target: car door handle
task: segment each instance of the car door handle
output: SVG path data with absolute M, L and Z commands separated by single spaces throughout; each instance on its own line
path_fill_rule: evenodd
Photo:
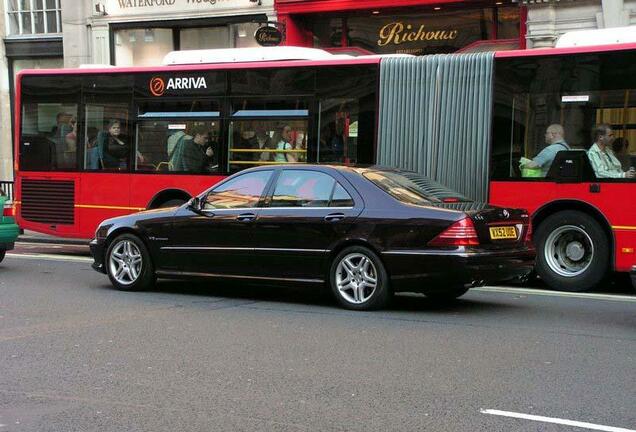
M 255 220 L 256 218 L 256 214 L 252 213 L 242 213 L 237 216 L 236 219 L 241 222 L 250 222 Z
M 346 216 L 342 213 L 331 213 L 324 217 L 324 220 L 328 222 L 337 222 L 343 220 L 345 217 Z

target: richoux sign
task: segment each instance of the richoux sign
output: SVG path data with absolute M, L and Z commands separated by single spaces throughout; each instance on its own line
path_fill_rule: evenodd
M 423 24 L 419 25 L 416 30 L 412 24 L 406 24 L 395 21 L 387 24 L 380 28 L 378 35 L 377 45 L 382 47 L 389 45 L 400 45 L 404 43 L 414 42 L 437 41 L 447 41 L 456 39 L 459 34 L 459 30 L 430 30 Z
M 264 26 L 257 29 L 254 36 L 255 39 L 258 44 L 265 47 L 277 46 L 281 44 L 283 37 L 281 32 L 278 28 L 271 26 Z
M 252 10 L 259 7 L 257 2 L 251 2 L 247 0 L 99 0 L 101 1 L 94 0 L 95 4 L 102 4 L 105 12 L 108 16 L 142 15 L 174 13 L 201 12 L 210 9 L 239 9 Z M 264 0 L 260 3 L 265 6 L 273 5 L 273 0 Z

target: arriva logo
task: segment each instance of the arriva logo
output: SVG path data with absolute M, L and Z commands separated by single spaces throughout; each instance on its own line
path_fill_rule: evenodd
M 171 78 L 166 82 L 161 77 L 153 77 L 150 81 L 149 86 L 151 94 L 155 96 L 162 96 L 166 90 L 186 90 L 207 89 L 207 84 L 204 77 Z

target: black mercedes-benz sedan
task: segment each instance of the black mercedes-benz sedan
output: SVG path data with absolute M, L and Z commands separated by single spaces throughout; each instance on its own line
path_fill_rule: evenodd
M 420 292 L 436 299 L 452 299 L 463 295 L 470 287 L 525 276 L 533 267 L 535 253 L 531 244 L 529 218 L 524 210 L 495 207 L 471 201 L 456 193 L 415 173 L 378 167 L 352 167 L 317 165 L 280 165 L 249 169 L 231 176 L 180 207 L 148 211 L 104 221 L 98 228 L 91 246 L 95 269 L 106 274 L 117 289 L 140 290 L 150 287 L 157 278 L 227 278 L 243 280 L 329 285 L 339 303 L 346 308 L 362 310 L 379 308 L 386 304 L 393 292 L 404 291 Z

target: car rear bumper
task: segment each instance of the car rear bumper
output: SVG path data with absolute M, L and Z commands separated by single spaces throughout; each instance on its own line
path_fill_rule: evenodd
M 104 247 L 106 243 L 102 240 L 93 239 L 89 244 L 91 254 L 94 260 L 92 268 L 99 272 L 106 274 L 105 264 L 104 263 L 105 251 Z
M 440 291 L 459 285 L 479 286 L 527 276 L 533 270 L 535 259 L 535 252 L 533 248 L 524 248 L 502 251 L 435 251 L 431 250 L 413 251 L 388 251 L 383 253 L 382 257 L 386 265 L 395 291 L 431 292 Z

